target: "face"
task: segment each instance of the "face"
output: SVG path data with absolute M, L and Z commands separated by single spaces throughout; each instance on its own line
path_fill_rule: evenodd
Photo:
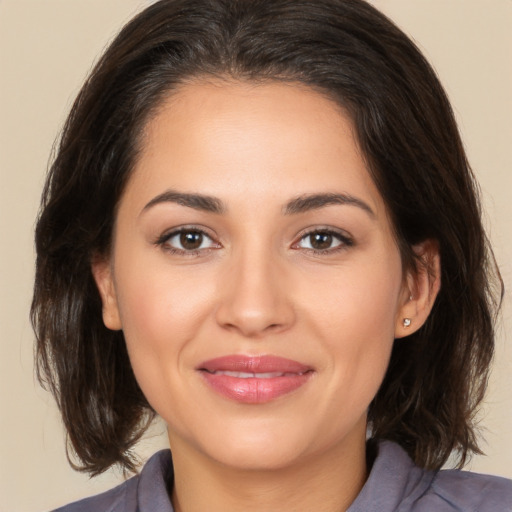
M 342 451 L 365 438 L 366 412 L 384 376 L 395 336 L 400 336 L 411 292 L 382 198 L 371 179 L 357 145 L 350 120 L 336 104 L 316 92 L 295 84 L 202 83 L 185 85 L 168 99 L 145 129 L 142 153 L 119 204 L 110 260 L 95 263 L 93 271 L 103 299 L 105 324 L 112 329 L 123 329 L 135 375 L 149 402 L 168 424 L 171 447 L 183 447 L 230 466 L 278 468 L 322 454 Z

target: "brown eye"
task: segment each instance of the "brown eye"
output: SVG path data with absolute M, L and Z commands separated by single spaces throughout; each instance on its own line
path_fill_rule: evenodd
M 214 242 L 210 236 L 201 230 L 182 228 L 171 233 L 162 235 L 155 243 L 168 251 L 175 254 L 182 254 L 184 255 L 188 253 L 193 254 L 211 249 L 220 247 L 218 243 Z
M 312 251 L 321 252 L 328 254 L 335 251 L 337 249 L 342 249 L 353 245 L 353 240 L 347 236 L 337 232 L 329 230 L 317 230 L 305 234 L 297 244 L 295 247 Z
M 192 231 L 182 232 L 180 235 L 180 243 L 183 249 L 188 250 L 195 250 L 201 247 L 204 238 L 202 232 Z
M 310 235 L 310 244 L 313 249 L 319 250 L 323 250 L 331 248 L 333 241 L 333 236 L 328 233 L 315 233 Z

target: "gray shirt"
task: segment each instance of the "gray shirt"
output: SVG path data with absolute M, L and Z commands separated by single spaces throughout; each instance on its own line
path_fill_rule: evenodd
M 347 512 L 512 512 L 512 480 L 456 470 L 427 471 L 416 466 L 400 446 L 387 440 L 378 444 L 378 452 L 368 479 L 360 493 Z M 54 512 L 173 512 L 168 490 L 173 481 L 173 471 L 170 451 L 164 450 L 152 456 L 139 474 L 113 489 L 102 494 L 82 500 L 59 509 Z

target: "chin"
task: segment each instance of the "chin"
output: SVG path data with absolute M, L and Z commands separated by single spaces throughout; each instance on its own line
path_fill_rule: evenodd
M 195 448 L 208 458 L 233 469 L 252 471 L 270 471 L 293 467 L 330 450 L 343 445 L 346 438 L 351 438 L 351 434 L 343 435 L 340 431 L 351 430 L 343 428 L 319 433 L 322 429 L 314 422 L 300 421 L 296 419 L 279 417 L 270 418 L 248 418 L 230 423 L 225 419 L 216 426 L 214 421 L 206 433 L 204 429 L 197 437 L 189 438 L 189 442 L 195 445 Z
M 288 438 L 284 444 L 282 439 L 234 439 L 225 442 L 220 452 L 213 453 L 216 460 L 222 464 L 239 470 L 252 471 L 265 471 L 280 470 L 284 468 L 291 467 L 302 460 L 305 456 L 305 447 L 299 440 L 295 440 Z

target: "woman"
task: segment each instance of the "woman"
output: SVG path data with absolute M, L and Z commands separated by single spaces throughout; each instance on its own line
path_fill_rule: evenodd
M 493 349 L 493 318 L 500 299 L 500 279 L 481 224 L 477 194 L 448 101 L 431 68 L 408 38 L 372 7 L 360 0 L 291 1 L 163 0 L 148 8 L 124 28 L 95 68 L 74 104 L 46 185 L 36 236 L 38 262 L 32 315 L 38 339 L 39 369 L 57 398 L 79 467 L 96 475 L 115 463 L 134 470 L 131 448 L 156 413 L 167 422 L 171 453 L 163 451 L 153 457 L 138 476 L 106 494 L 63 508 L 67 511 L 94 510 L 303 510 L 348 511 L 507 510 L 512 502 L 512 485 L 509 480 L 438 469 L 455 453 L 461 466 L 478 447 L 473 415 L 483 396 Z

